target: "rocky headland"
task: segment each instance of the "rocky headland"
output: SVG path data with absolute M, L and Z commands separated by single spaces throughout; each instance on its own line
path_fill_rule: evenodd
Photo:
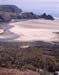
M 43 19 L 50 20 L 54 20 L 53 16 L 49 15 L 48 15 L 45 13 L 44 13 L 41 15 L 37 15 L 32 12 L 22 12 L 22 9 L 21 9 L 14 5 L 0 5 L 0 22 L 8 22 L 12 20 L 12 19 L 16 19 L 14 20 L 19 19 Z

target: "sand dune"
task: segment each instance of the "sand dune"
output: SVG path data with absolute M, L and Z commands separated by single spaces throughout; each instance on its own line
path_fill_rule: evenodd
M 2 24 L 2 29 L 5 31 L 1 34 L 0 32 L 0 42 L 1 40 L 4 41 L 44 41 L 48 42 L 55 41 L 59 41 L 59 34 L 55 33 L 58 32 L 59 32 L 59 21 L 57 20 L 52 21 L 44 20 L 27 20 L 28 21 L 13 22 L 15 23 Z

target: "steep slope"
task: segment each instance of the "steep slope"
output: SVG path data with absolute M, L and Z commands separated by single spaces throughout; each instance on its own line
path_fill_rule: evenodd
M 18 14 L 22 12 L 23 11 L 16 6 L 14 5 L 0 5 L 0 18 L 1 16 L 0 20 L 1 18 L 0 23 L 2 21 L 3 22 L 7 22 L 11 20 L 11 19 L 16 17 Z
M 0 11 L 8 12 L 17 13 L 21 13 L 23 11 L 17 7 L 18 6 L 12 5 L 0 5 Z

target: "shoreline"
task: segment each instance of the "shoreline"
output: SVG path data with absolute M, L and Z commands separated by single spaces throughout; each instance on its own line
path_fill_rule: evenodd
M 59 24 L 58 26 L 59 22 L 58 20 L 53 21 L 43 20 L 26 20 L 28 21 L 23 21 L 12 23 L 10 23 L 2 24 L 2 29 L 5 31 L 1 34 L 0 35 L 0 41 L 4 41 L 9 42 L 13 41 L 20 42 L 25 42 L 36 41 L 40 41 L 51 42 L 56 41 L 54 42 L 59 42 L 59 33 L 58 35 L 59 29 Z
M 14 42 L 10 41 L 0 41 L 0 45 L 2 45 L 2 46 L 6 44 L 12 45 L 16 45 L 20 47 L 23 46 L 27 47 L 25 46 L 32 47 L 45 47 L 43 46 L 48 47 L 46 46 L 51 47 L 59 46 L 59 42 L 48 42 L 40 41 L 36 41 L 24 42 L 12 41 Z

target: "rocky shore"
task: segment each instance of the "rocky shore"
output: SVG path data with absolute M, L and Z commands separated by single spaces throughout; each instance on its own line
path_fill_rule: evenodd
M 12 20 L 12 19 L 16 20 L 17 19 L 43 19 L 50 20 L 54 20 L 53 16 L 48 14 L 48 15 L 45 13 L 44 13 L 41 15 L 37 15 L 32 12 L 22 12 L 22 9 L 19 9 L 17 6 L 13 5 L 0 5 L 0 22 L 8 22 Z

